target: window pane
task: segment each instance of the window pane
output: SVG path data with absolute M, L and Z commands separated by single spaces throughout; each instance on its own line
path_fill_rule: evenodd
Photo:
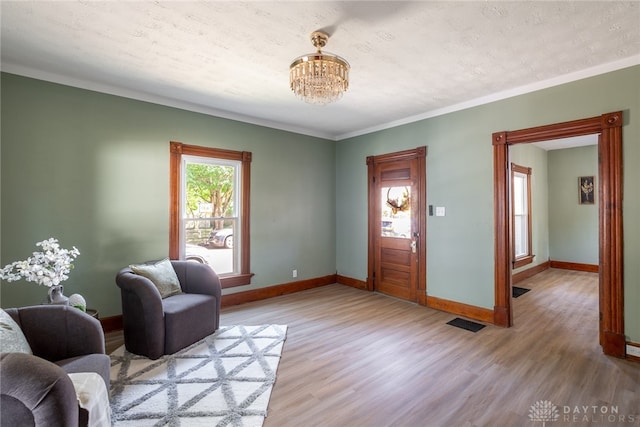
M 516 173 L 513 178 L 514 194 L 514 198 L 513 202 L 515 215 L 521 215 L 525 214 L 527 210 L 526 203 L 527 198 L 526 195 L 526 185 L 527 179 L 526 175 Z
M 183 230 L 184 254 L 185 259 L 209 264 L 219 275 L 237 273 L 239 263 L 236 256 L 238 252 L 234 245 L 234 235 L 238 227 L 237 209 L 238 205 L 235 192 L 239 165 L 226 163 L 208 159 L 188 158 L 185 163 L 184 194 Z
M 209 253 L 208 262 L 217 274 L 226 274 L 235 272 L 234 252 L 234 236 L 236 228 L 237 220 L 224 220 L 221 227 L 213 230 L 208 241 Z
M 528 255 L 528 248 L 527 217 L 524 215 L 516 215 L 514 218 L 514 231 L 515 255 L 516 257 Z
M 398 187 L 382 187 L 381 192 L 381 235 L 385 237 L 393 237 L 410 239 L 412 235 L 411 224 L 411 206 L 410 187 L 400 186 Z
M 231 165 L 210 164 L 204 163 L 187 162 L 186 167 L 186 184 L 187 188 L 186 195 L 187 199 L 185 208 L 189 212 L 196 213 L 201 216 L 214 217 L 236 216 L 234 202 L 234 190 L 236 174 L 235 167 Z

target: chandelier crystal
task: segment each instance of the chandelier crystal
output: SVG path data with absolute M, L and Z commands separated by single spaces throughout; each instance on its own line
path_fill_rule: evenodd
M 311 34 L 312 44 L 317 48 L 317 52 L 301 56 L 295 59 L 290 66 L 290 87 L 296 96 L 308 103 L 323 105 L 339 100 L 348 88 L 349 84 L 349 71 L 350 67 L 347 61 L 336 55 L 329 53 L 324 53 L 320 50 L 326 45 L 329 35 L 323 32 L 317 31 Z

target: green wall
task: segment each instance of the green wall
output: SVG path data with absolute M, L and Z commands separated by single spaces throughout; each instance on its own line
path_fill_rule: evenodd
M 548 197 L 549 188 L 548 173 L 548 156 L 546 151 L 531 144 L 520 144 L 509 148 L 510 162 L 532 169 L 531 182 L 531 187 L 532 235 L 532 252 L 535 256 L 532 263 L 514 270 L 515 273 L 528 269 L 548 261 L 549 257 L 549 224 L 550 220 L 549 216 Z
M 625 331 L 628 339 L 640 343 L 640 262 L 640 209 L 640 167 L 640 127 L 638 117 L 640 110 L 640 65 L 558 86 L 378 132 L 341 141 L 337 145 L 336 161 L 337 251 L 336 261 L 339 274 L 365 280 L 367 275 L 366 254 L 367 242 L 366 157 L 427 145 L 427 204 L 446 207 L 446 217 L 427 217 L 427 293 L 432 296 L 493 309 L 494 299 L 493 165 L 491 135 L 495 132 L 520 129 L 589 117 L 620 110 L 624 110 L 623 142 L 624 164 L 624 259 Z
M 173 140 L 189 144 L 253 152 L 251 190 L 251 271 L 255 274 L 251 286 L 229 289 L 226 293 L 335 274 L 335 142 L 127 99 L 2 73 L 1 220 L 1 265 L 30 256 L 36 242 L 52 236 L 59 239 L 63 247 L 77 246 L 81 253 L 65 286 L 65 294 L 80 293 L 103 317 L 121 313 L 119 291 L 114 281 L 117 270 L 131 263 L 167 257 L 168 251 L 169 195 L 169 142 Z M 0 286 L 2 307 L 38 304 L 46 298 L 46 289 L 24 282 L 4 283 Z M 298 279 L 292 279 L 291 270 L 298 269 Z
M 578 195 L 578 176 L 595 176 L 597 187 L 598 164 L 597 145 L 569 149 L 548 151 L 549 171 L 549 214 L 550 256 L 552 260 L 598 265 L 598 196 L 596 192 L 594 205 L 580 205 Z M 625 214 L 625 219 L 630 220 L 629 216 Z
M 625 329 L 628 339 L 640 343 L 640 223 L 634 219 L 640 217 L 640 126 L 636 117 L 640 109 L 640 65 L 626 69 L 374 133 L 344 140 L 338 143 L 30 79 L 2 73 L 1 222 L 1 265 L 28 256 L 35 242 L 54 235 L 66 246 L 76 245 L 82 253 L 66 286 L 66 293 L 82 293 L 105 317 L 120 313 L 119 292 L 113 280 L 118 269 L 130 263 L 166 256 L 168 244 L 168 143 L 172 140 L 198 145 L 252 151 L 251 256 L 254 288 L 290 282 L 292 269 L 298 269 L 298 280 L 335 273 L 365 281 L 367 273 L 367 179 L 365 157 L 427 145 L 427 204 L 446 207 L 446 217 L 427 217 L 427 293 L 433 296 L 487 308 L 494 306 L 493 245 L 493 183 L 491 133 L 595 116 L 612 111 L 624 110 L 624 261 Z M 3 307 L 38 303 L 46 292 L 33 284 L 3 283 L 0 289 Z

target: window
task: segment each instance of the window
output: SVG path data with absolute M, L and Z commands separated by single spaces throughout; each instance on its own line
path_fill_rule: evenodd
M 533 262 L 532 245 L 531 192 L 531 168 L 520 166 L 513 163 L 511 165 L 512 191 L 512 219 L 513 241 L 513 268 L 517 268 Z
M 209 264 L 219 276 L 223 288 L 250 284 L 251 276 L 249 264 L 249 208 L 250 200 L 249 193 L 251 153 L 194 146 L 171 141 L 170 146 L 170 240 L 169 254 L 171 259 L 183 259 Z
M 398 186 L 394 187 L 381 187 L 381 226 L 381 235 L 384 237 L 393 237 L 407 239 L 413 239 L 413 234 L 411 228 L 411 221 L 412 217 L 411 206 L 411 187 L 407 186 Z

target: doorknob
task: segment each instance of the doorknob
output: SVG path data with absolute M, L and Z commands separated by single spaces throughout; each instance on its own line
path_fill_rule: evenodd
M 414 239 L 411 243 L 411 247 L 412 253 L 416 253 L 417 247 L 417 241 L 415 240 Z

